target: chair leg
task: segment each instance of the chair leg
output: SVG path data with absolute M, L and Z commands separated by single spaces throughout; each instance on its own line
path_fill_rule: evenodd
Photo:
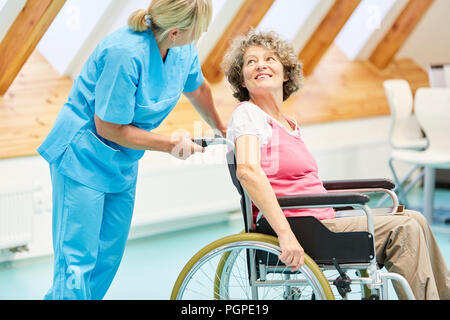
M 425 172 L 425 169 L 421 167 L 417 166 L 416 166 L 412 169 L 415 170 L 418 168 L 421 168 L 419 176 L 415 178 L 415 180 L 409 183 L 404 189 L 405 196 L 419 181 L 421 181 L 424 176 Z
M 406 200 L 406 195 L 404 192 L 402 185 L 403 183 L 412 172 L 408 173 L 408 175 L 402 180 L 404 181 L 399 181 L 399 179 L 394 169 L 393 164 L 393 160 L 391 157 L 389 160 L 389 166 L 396 186 L 397 187 L 393 190 L 398 189 L 399 194 L 399 198 L 402 204 L 403 204 L 407 207 L 408 207 L 407 198 Z
M 423 213 L 429 223 L 431 223 L 434 209 L 434 200 L 435 178 L 435 169 L 431 167 L 427 167 L 425 168 L 424 199 L 424 208 Z
M 423 167 L 418 166 L 414 166 L 402 180 L 398 183 L 396 181 L 396 186 L 393 191 L 395 192 L 399 189 L 397 185 L 403 185 L 409 177 L 413 174 L 415 170 L 420 168 L 420 172 L 419 176 L 414 179 L 414 181 L 410 182 L 408 185 L 403 188 L 403 192 L 405 196 L 406 196 L 413 187 L 420 181 L 421 181 L 424 176 L 425 171 Z M 390 196 L 386 194 L 378 201 L 376 207 L 381 207 L 384 203 L 389 197 Z

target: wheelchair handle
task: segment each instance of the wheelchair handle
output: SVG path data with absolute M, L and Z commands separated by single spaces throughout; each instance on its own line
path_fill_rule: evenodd
M 234 151 L 235 147 L 233 142 L 225 138 L 224 138 L 217 136 L 212 138 L 210 137 L 202 138 L 192 139 L 193 142 L 203 147 L 207 147 L 213 145 L 218 145 L 223 144 L 227 145 L 230 149 Z

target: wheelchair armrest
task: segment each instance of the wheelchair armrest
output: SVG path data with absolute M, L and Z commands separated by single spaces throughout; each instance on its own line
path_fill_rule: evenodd
M 366 204 L 370 201 L 370 197 L 362 193 L 348 192 L 336 192 L 333 193 L 287 196 L 277 197 L 278 203 L 282 209 L 284 209 L 326 207 L 333 207 L 351 205 L 357 205 L 361 207 L 366 215 L 367 219 L 368 232 L 374 235 L 374 227 L 372 214 Z M 255 221 L 259 221 L 259 215 L 263 215 L 261 211 Z
M 349 180 L 335 180 L 323 181 L 323 185 L 326 190 L 335 190 L 356 189 L 374 189 L 378 188 L 382 189 L 393 190 L 395 187 L 395 183 L 388 179 L 353 179 Z
M 370 198 L 366 195 L 359 193 L 326 193 L 322 194 L 299 195 L 291 196 L 287 196 L 277 197 L 277 199 L 281 208 L 291 207 L 295 207 L 302 206 L 300 207 L 315 206 L 326 206 L 349 205 L 356 204 L 363 205 L 370 201 Z

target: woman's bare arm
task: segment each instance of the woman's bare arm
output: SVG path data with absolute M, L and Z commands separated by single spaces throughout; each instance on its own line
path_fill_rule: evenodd
M 237 178 L 259 210 L 262 211 L 265 217 L 275 232 L 277 234 L 282 252 L 279 258 L 287 265 L 292 267 L 293 270 L 298 270 L 304 262 L 303 249 L 298 242 L 290 227 L 284 214 L 279 205 L 274 192 L 266 175 L 260 165 L 260 145 L 259 140 L 256 136 L 250 135 L 242 135 L 236 139 L 236 146 Z

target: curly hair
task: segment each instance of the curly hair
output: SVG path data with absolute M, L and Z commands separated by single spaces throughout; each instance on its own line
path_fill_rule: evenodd
M 244 55 L 248 48 L 255 46 L 262 46 L 274 52 L 280 60 L 284 68 L 285 76 L 289 79 L 283 83 L 283 101 L 287 100 L 290 96 L 297 92 L 303 85 L 303 72 L 302 65 L 295 54 L 291 45 L 279 37 L 278 34 L 272 31 L 268 32 L 259 32 L 252 30 L 246 35 L 235 38 L 225 55 L 222 65 L 225 75 L 232 87 L 233 92 L 233 96 L 241 102 L 250 100 L 250 96 L 248 90 L 242 86 L 243 80 L 243 62 Z

